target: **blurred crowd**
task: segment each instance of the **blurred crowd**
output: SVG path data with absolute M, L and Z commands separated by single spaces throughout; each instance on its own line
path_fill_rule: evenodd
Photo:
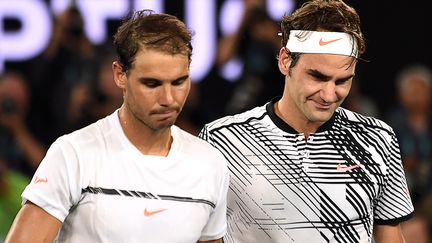
M 110 66 L 115 58 L 110 42 L 97 47 L 91 43 L 84 33 L 83 19 L 78 9 L 71 7 L 56 18 L 55 27 L 50 43 L 44 52 L 32 60 L 26 70 L 7 68 L 0 76 L 0 240 L 4 237 L 21 205 L 21 193 L 45 154 L 48 147 L 56 138 L 93 122 L 111 113 L 122 104 L 122 91 L 115 86 Z M 210 73 L 200 83 L 193 83 L 188 100 L 176 124 L 195 135 L 205 123 L 227 114 L 237 113 L 265 103 L 273 97 L 281 94 L 283 89 L 283 78 L 277 68 L 276 56 L 280 47 L 280 41 L 277 35 L 279 22 L 268 16 L 262 0 L 244 0 L 244 14 L 240 25 L 236 31 L 230 35 L 220 37 L 215 65 Z M 403 228 L 408 243 L 431 243 L 432 223 L 432 74 L 430 67 L 420 63 L 414 63 L 401 69 L 395 81 L 397 102 L 391 110 L 382 113 L 374 100 L 362 92 L 362 79 L 355 80 L 351 92 L 343 106 L 362 114 L 380 118 L 393 127 L 400 143 L 401 157 L 407 178 L 412 199 L 416 208 L 414 218 L 404 223 Z M 241 74 L 235 82 L 227 82 L 220 74 L 220 68 L 232 58 L 240 58 L 244 64 Z
M 57 137 L 87 125 L 111 113 L 122 104 L 122 91 L 115 85 L 111 69 L 111 64 L 115 58 L 110 43 L 95 47 L 84 34 L 84 22 L 81 14 L 76 7 L 71 7 L 56 18 L 53 34 L 49 44 L 45 51 L 30 61 L 25 70 L 7 67 L 5 72 L 0 75 L 0 241 L 4 237 L 21 205 L 21 193 L 35 171 L 50 145 Z

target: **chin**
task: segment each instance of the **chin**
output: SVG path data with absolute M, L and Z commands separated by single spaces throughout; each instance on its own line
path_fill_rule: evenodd
M 156 129 L 154 130 L 159 130 L 171 127 L 172 126 L 175 124 L 175 119 L 174 121 L 170 120 L 169 121 L 165 121 L 159 122 L 153 126 Z
M 318 112 L 314 112 L 309 116 L 309 120 L 313 121 L 314 122 L 325 122 L 331 119 L 331 118 L 334 113 L 334 111 L 326 111 L 324 112 L 320 111 L 316 111 Z

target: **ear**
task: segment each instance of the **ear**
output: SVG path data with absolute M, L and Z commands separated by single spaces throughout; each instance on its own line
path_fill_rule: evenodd
M 289 68 L 288 68 L 290 64 L 291 60 L 291 59 L 287 52 L 289 51 L 284 47 L 282 47 L 279 52 L 278 59 L 278 66 L 281 73 L 285 75 L 288 75 Z
M 125 72 L 123 72 L 123 68 L 122 67 L 118 62 L 119 61 L 114 61 L 112 64 L 112 68 L 114 79 L 116 84 L 119 88 L 124 89 L 126 86 L 127 77 Z

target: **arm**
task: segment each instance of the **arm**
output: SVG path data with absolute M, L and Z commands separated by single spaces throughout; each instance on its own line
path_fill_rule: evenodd
M 237 51 L 241 42 L 241 38 L 244 36 L 247 31 L 248 26 L 252 16 L 253 9 L 259 7 L 263 6 L 265 2 L 261 0 L 243 0 L 244 6 L 244 12 L 242 17 L 241 22 L 237 30 L 233 33 L 227 36 L 222 37 L 218 42 L 218 46 L 216 60 L 217 65 L 221 65 L 225 63 L 236 54 Z
M 226 220 L 227 200 L 226 196 L 227 197 L 229 182 L 229 177 L 228 166 L 229 165 L 225 164 L 225 169 L 226 169 L 225 173 L 225 177 L 221 187 L 221 195 L 223 195 L 221 199 L 222 203 L 223 213 L 222 211 L 223 217 L 224 224 L 226 224 Z M 212 142 L 212 138 L 210 137 L 207 125 L 205 125 L 201 130 L 198 135 L 199 138 L 205 141 L 206 141 L 213 146 L 214 146 Z M 223 238 L 220 239 L 207 241 L 199 241 L 196 243 L 224 243 Z M 226 162 L 224 163 L 229 163 L 223 158 L 221 159 Z
M 17 112 L 9 114 L 0 114 L 0 124 L 11 131 L 11 133 L 19 146 L 22 150 L 26 160 L 30 163 L 30 166 L 35 169 L 38 167 L 46 152 L 46 149 L 43 144 L 36 139 L 28 128 L 25 122 L 24 118 L 24 114 Z
M 15 137 L 17 142 L 21 148 L 27 160 L 33 168 L 37 168 L 46 152 L 46 148 L 35 138 L 24 124 L 17 123 L 15 128 L 13 129 L 13 133 Z
M 27 201 L 23 206 L 17 215 L 6 238 L 5 243 L 16 242 L 53 242 L 60 228 L 62 223 L 56 218 L 46 212 L 46 211 L 34 204 L 29 201 Z
M 398 143 L 396 136 L 392 129 L 388 131 L 386 155 L 383 159 L 384 161 L 388 161 L 387 177 L 384 184 L 382 193 L 378 198 L 374 211 L 374 235 L 375 243 L 405 243 L 405 240 L 401 231 L 401 222 L 408 220 L 413 214 L 414 210 L 401 161 Z
M 406 243 L 404 238 L 402 234 L 400 224 L 396 224 L 398 225 L 374 225 L 374 237 L 375 243 Z

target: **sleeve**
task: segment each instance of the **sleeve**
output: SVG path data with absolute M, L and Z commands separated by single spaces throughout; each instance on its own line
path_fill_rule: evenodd
M 207 126 L 205 125 L 201 130 L 198 135 L 199 138 L 206 141 L 207 139 L 208 129 L 207 131 Z
M 208 125 L 205 125 L 201 130 L 198 135 L 199 138 L 205 141 L 206 141 L 213 146 L 215 146 L 213 141 L 212 140 L 211 135 L 209 133 Z
M 391 132 L 389 140 L 388 152 L 386 158 L 388 161 L 388 169 L 385 182 L 381 194 L 377 200 L 374 212 L 374 223 L 384 225 L 397 224 L 410 218 L 414 210 L 407 184 L 402 164 L 398 142 L 395 133 Z
M 23 205 L 26 201 L 30 201 L 43 209 L 56 218 L 63 222 L 68 214 L 71 207 L 78 202 L 81 195 L 79 183 L 79 173 L 78 159 L 71 145 L 63 140 L 59 139 L 53 143 L 36 171 L 30 183 L 27 185 L 22 194 L 22 201 Z
M 227 197 L 229 182 L 229 174 L 227 165 L 226 161 L 221 154 L 220 160 L 224 161 L 222 179 L 219 185 L 219 196 L 215 208 L 211 214 L 209 219 L 201 234 L 200 241 L 206 241 L 219 239 L 225 236 L 227 228 Z

